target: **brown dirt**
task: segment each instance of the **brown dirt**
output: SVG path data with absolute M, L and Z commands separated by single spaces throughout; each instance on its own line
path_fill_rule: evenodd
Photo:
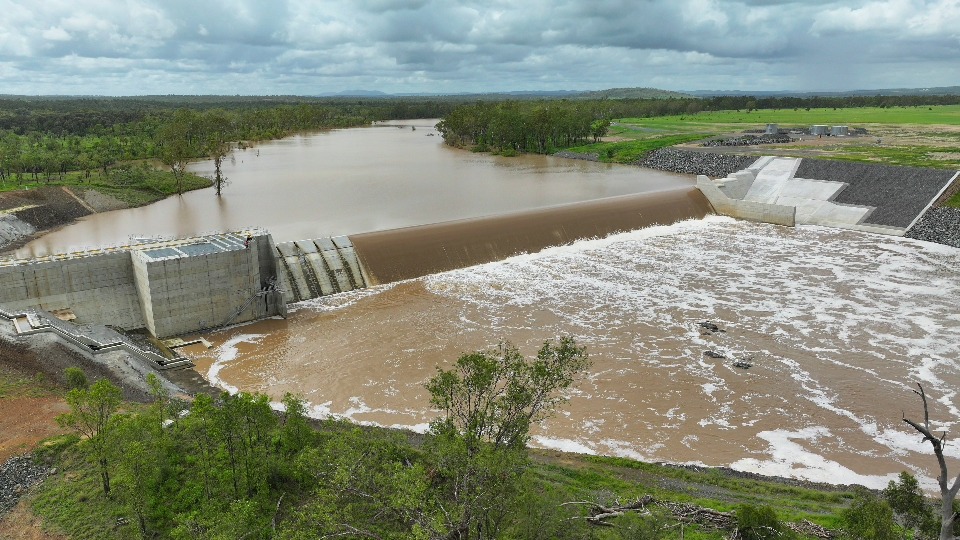
M 0 462 L 4 462 L 11 457 L 29 452 L 37 443 L 46 438 L 64 433 L 68 431 L 57 424 L 56 417 L 69 411 L 69 407 L 62 397 L 54 396 L 36 397 L 21 396 L 0 398 Z
M 68 536 L 45 530 L 41 518 L 32 513 L 27 503 L 22 502 L 0 520 L 0 540 L 68 540 Z
M 69 224 L 91 213 L 77 199 L 67 193 L 60 187 L 51 187 L 20 191 L 0 193 L 0 210 L 6 210 L 23 207 L 23 209 L 13 212 L 16 217 L 36 228 L 36 232 L 30 236 L 0 247 L 0 254 L 9 253 L 25 244 L 34 238 L 53 230 Z

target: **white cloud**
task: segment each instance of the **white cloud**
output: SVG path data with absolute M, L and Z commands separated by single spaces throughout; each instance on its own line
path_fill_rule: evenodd
M 54 41 L 68 41 L 72 39 L 72 36 L 67 31 L 60 27 L 52 26 L 46 30 L 42 33 L 42 37 L 47 40 Z
M 955 59 L 960 53 L 960 0 L 535 0 L 463 0 L 455 3 L 444 0 L 210 0 L 198 3 L 193 0 L 0 0 L 0 62 L 7 63 L 5 73 L 30 73 L 32 77 L 4 77 L 6 92 L 43 93 L 64 91 L 63 85 L 46 84 L 45 69 L 54 81 L 57 70 L 69 65 L 77 85 L 91 93 L 124 93 L 148 83 L 162 86 L 148 92 L 182 93 L 196 87 L 209 92 L 237 93 L 232 75 L 244 74 L 243 87 L 250 93 L 312 93 L 358 87 L 399 92 L 574 88 L 595 89 L 618 86 L 657 86 L 672 89 L 712 88 L 825 90 L 873 87 L 956 85 Z

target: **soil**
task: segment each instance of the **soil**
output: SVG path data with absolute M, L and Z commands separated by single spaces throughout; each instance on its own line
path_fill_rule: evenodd
M 42 519 L 32 513 L 28 506 L 22 502 L 20 504 L 0 519 L 0 540 L 67 540 L 68 536 L 44 530 Z
M 4 462 L 11 457 L 30 452 L 41 440 L 68 432 L 57 424 L 56 417 L 69 411 L 69 407 L 62 397 L 56 396 L 35 397 L 21 396 L 0 399 L 0 462 Z
M 51 187 L 0 193 L 0 213 L 15 209 L 12 213 L 21 220 L 33 226 L 37 230 L 34 234 L 5 245 L 0 245 L 0 255 L 8 254 L 32 240 L 49 232 L 70 224 L 83 217 L 95 212 L 101 212 L 130 207 L 127 204 L 113 197 L 91 189 L 72 187 Z

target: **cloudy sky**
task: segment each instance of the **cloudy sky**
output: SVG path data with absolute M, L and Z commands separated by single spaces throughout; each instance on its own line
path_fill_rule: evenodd
M 960 85 L 960 0 L 239 0 L 0 0 L 0 94 L 85 94 L 108 95 L 173 94 L 316 94 L 362 89 L 395 93 L 418 92 L 443 93 L 521 90 L 587 90 L 620 87 L 653 87 L 666 89 L 795 90 L 815 91 Z

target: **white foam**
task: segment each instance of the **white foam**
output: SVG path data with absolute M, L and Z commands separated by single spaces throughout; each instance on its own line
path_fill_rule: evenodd
M 795 441 L 804 440 L 815 443 L 820 437 L 830 437 L 830 431 L 822 427 L 813 427 L 795 431 L 774 430 L 761 432 L 757 435 L 770 444 L 767 453 L 768 459 L 744 458 L 732 463 L 730 467 L 737 470 L 771 476 L 792 477 L 817 482 L 840 484 L 858 484 L 877 489 L 885 487 L 889 481 L 897 478 L 896 474 L 882 475 L 867 475 L 859 474 L 810 450 Z
M 581 454 L 596 455 L 596 451 L 580 442 L 569 439 L 555 438 L 544 436 L 535 436 L 532 439 L 536 446 L 546 449 L 550 449 Z
M 221 345 L 217 350 L 216 359 L 207 372 L 206 378 L 211 385 L 221 388 L 232 394 L 238 393 L 239 389 L 235 386 L 228 383 L 220 378 L 220 373 L 226 364 L 236 359 L 239 354 L 238 344 L 243 343 L 258 343 L 266 336 L 262 334 L 242 334 L 231 338 Z

